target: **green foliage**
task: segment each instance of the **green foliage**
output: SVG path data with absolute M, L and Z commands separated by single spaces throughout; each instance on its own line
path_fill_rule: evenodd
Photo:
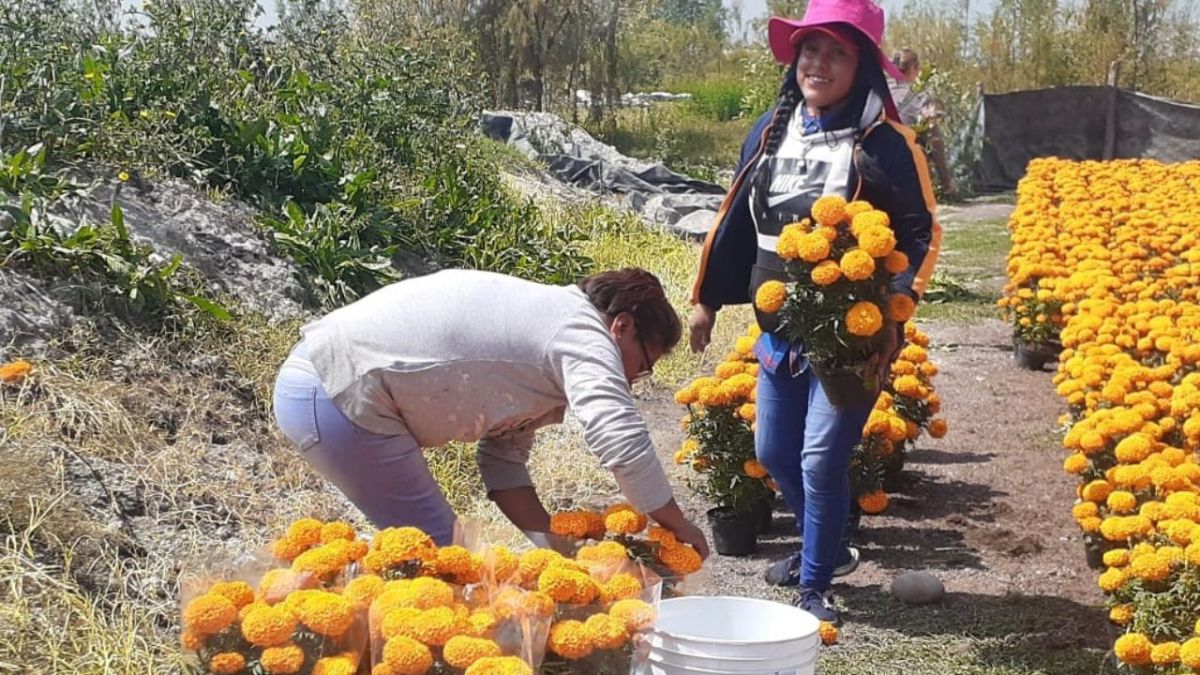
M 692 460 L 692 466 L 702 473 L 702 478 L 692 481 L 692 488 L 715 506 L 731 508 L 735 513 L 747 513 L 759 503 L 770 498 L 771 492 L 762 479 L 749 478 L 744 471 L 744 462 L 754 458 L 754 433 L 749 423 L 738 416 L 735 406 L 715 406 L 693 411 L 688 426 L 688 437 L 699 444 Z
M 589 131 L 605 142 L 611 144 L 624 154 L 663 162 L 668 167 L 694 177 L 714 181 L 718 171 L 732 170 L 738 161 L 741 147 L 753 119 L 742 117 L 724 122 L 693 113 L 688 105 L 666 104 L 643 110 L 623 110 L 601 124 L 590 127 Z
M 260 217 L 260 225 L 267 228 L 278 247 L 289 255 L 302 271 L 299 280 L 313 303 L 323 308 L 334 308 L 353 301 L 363 295 L 399 278 L 392 267 L 391 258 L 396 252 L 396 245 L 381 243 L 389 240 L 380 225 L 367 216 L 356 214 L 353 208 L 344 204 L 317 205 L 311 214 L 307 214 L 296 202 L 288 202 L 279 216 L 265 215 Z
M 6 45 L 0 68 L 0 153 L 0 187 L 14 194 L 24 190 L 46 196 L 63 190 L 63 170 L 106 165 L 151 176 L 176 175 L 255 204 L 277 247 L 295 260 L 311 299 L 325 308 L 347 302 L 397 277 L 389 263 L 401 247 L 441 265 L 479 267 L 545 281 L 567 282 L 591 266 L 578 250 L 579 230 L 547 227 L 537 207 L 514 198 L 498 178 L 503 157 L 484 148 L 470 133 L 480 103 L 473 62 L 460 45 L 428 38 L 418 47 L 373 38 L 353 27 L 340 10 L 309 0 L 288 4 L 281 23 L 270 36 L 253 25 L 254 0 L 148 1 L 134 24 L 88 26 L 69 0 L 19 0 L 16 7 L 0 9 L 0 44 Z
M 699 116 L 720 122 L 724 122 L 738 118 L 742 113 L 742 102 L 745 91 L 743 83 L 739 80 L 724 78 L 710 78 L 682 87 L 682 91 L 692 94 L 688 107 Z
M 81 223 L 69 234 L 50 222 L 44 201 L 26 194 L 20 205 L 7 204 L 0 208 L 10 221 L 0 235 L 0 268 L 22 269 L 41 276 L 74 282 L 79 306 L 87 310 L 108 313 L 131 323 L 152 326 L 186 327 L 202 316 L 223 320 L 230 319 L 229 312 L 205 295 L 195 274 L 185 268 L 180 254 L 165 261 L 148 247 L 134 243 L 129 236 L 120 207 L 113 204 L 109 223 L 96 225 Z

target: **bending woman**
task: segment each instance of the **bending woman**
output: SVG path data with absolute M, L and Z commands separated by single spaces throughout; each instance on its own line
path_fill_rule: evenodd
M 550 518 L 534 488 L 526 465 L 537 428 L 561 421 L 568 406 L 583 425 L 584 439 L 602 465 L 613 473 L 628 502 L 707 556 L 705 536 L 681 513 L 632 395 L 631 383 L 650 374 L 656 361 L 678 344 L 683 327 L 656 277 L 642 270 L 630 269 L 593 275 L 570 287 L 549 286 L 486 272 L 453 270 L 395 283 L 301 328 L 303 337 L 281 368 L 273 395 L 278 425 L 307 461 L 351 500 L 378 527 L 416 525 L 444 546 L 452 541 L 456 517 L 428 468 L 421 448 L 435 448 L 453 441 L 478 442 L 477 460 L 488 494 L 508 519 L 524 531 L 548 532 Z

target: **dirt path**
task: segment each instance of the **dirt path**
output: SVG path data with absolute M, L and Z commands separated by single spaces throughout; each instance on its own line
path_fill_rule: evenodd
M 990 674 L 1037 673 L 1075 675 L 1100 672 L 1108 639 L 1096 576 L 1084 564 L 1082 540 L 1070 514 L 1075 486 L 1061 468 L 1061 451 L 1054 431 L 1062 406 L 1053 391 L 1050 372 L 1034 373 L 1017 369 L 1012 360 L 1009 328 L 997 319 L 959 323 L 943 320 L 922 323 L 932 339 L 932 357 L 942 370 L 937 381 L 950 431 L 943 440 L 921 439 L 903 475 L 903 486 L 884 515 L 866 518 L 856 543 L 863 555 L 859 569 L 835 586 L 846 620 L 840 645 L 824 651 L 818 673 Z M 787 601 L 790 595 L 767 586 L 760 578 L 769 561 L 787 555 L 797 544 L 792 515 L 777 509 L 774 530 L 761 539 L 757 554 L 746 558 L 713 557 L 701 593 L 745 595 Z M 911 569 L 932 571 L 946 584 L 947 598 L 929 607 L 905 607 L 886 593 L 894 576 Z M 646 403 L 665 462 L 684 437 L 677 424 L 682 410 L 663 394 Z M 701 522 L 706 505 L 689 494 L 684 508 Z M 676 485 L 685 486 L 691 469 L 671 466 Z M 957 227 L 967 227 L 970 217 L 959 220 Z

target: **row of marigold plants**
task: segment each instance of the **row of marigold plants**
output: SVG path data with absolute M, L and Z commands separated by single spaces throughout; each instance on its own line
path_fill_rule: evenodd
M 1008 288 L 1001 305 L 1013 322 L 1017 339 L 1059 340 L 1062 348 L 1054 384 L 1069 408 L 1063 419 L 1064 470 L 1079 478 L 1073 514 L 1083 533 L 1090 564 L 1098 570 L 1114 632 L 1114 654 L 1126 671 L 1159 675 L 1200 672 L 1200 512 L 1200 323 L 1200 161 L 1172 165 L 1149 161 L 1079 162 L 1043 158 L 1033 161 L 1018 187 L 1018 204 L 1009 224 L 1013 244 L 1008 257 Z
M 688 436 L 673 457 L 676 464 L 689 465 L 699 476 L 693 487 L 716 506 L 742 507 L 763 499 L 773 503 L 777 487 L 766 468 L 756 459 L 754 445 L 756 422 L 756 386 L 759 367 L 753 349 L 762 332 L 752 323 L 710 375 L 696 378 L 677 391 L 674 399 L 688 409 L 680 422 Z M 932 383 L 939 369 L 929 356 L 929 336 L 911 322 L 904 325 L 907 343 L 892 366 L 889 377 L 854 449 L 851 474 L 855 498 L 864 513 L 879 514 L 888 508 L 887 487 L 893 484 L 904 464 L 907 453 L 923 432 L 940 439 L 948 431 L 945 420 L 937 417 L 943 404 Z

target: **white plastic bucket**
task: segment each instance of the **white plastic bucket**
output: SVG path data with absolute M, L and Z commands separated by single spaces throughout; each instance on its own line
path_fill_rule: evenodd
M 640 672 L 655 675 L 712 674 L 813 675 L 820 644 L 818 620 L 807 612 L 785 604 L 749 598 L 696 596 L 666 600 L 659 605 L 659 617 L 647 638 L 650 648 L 647 662 Z

